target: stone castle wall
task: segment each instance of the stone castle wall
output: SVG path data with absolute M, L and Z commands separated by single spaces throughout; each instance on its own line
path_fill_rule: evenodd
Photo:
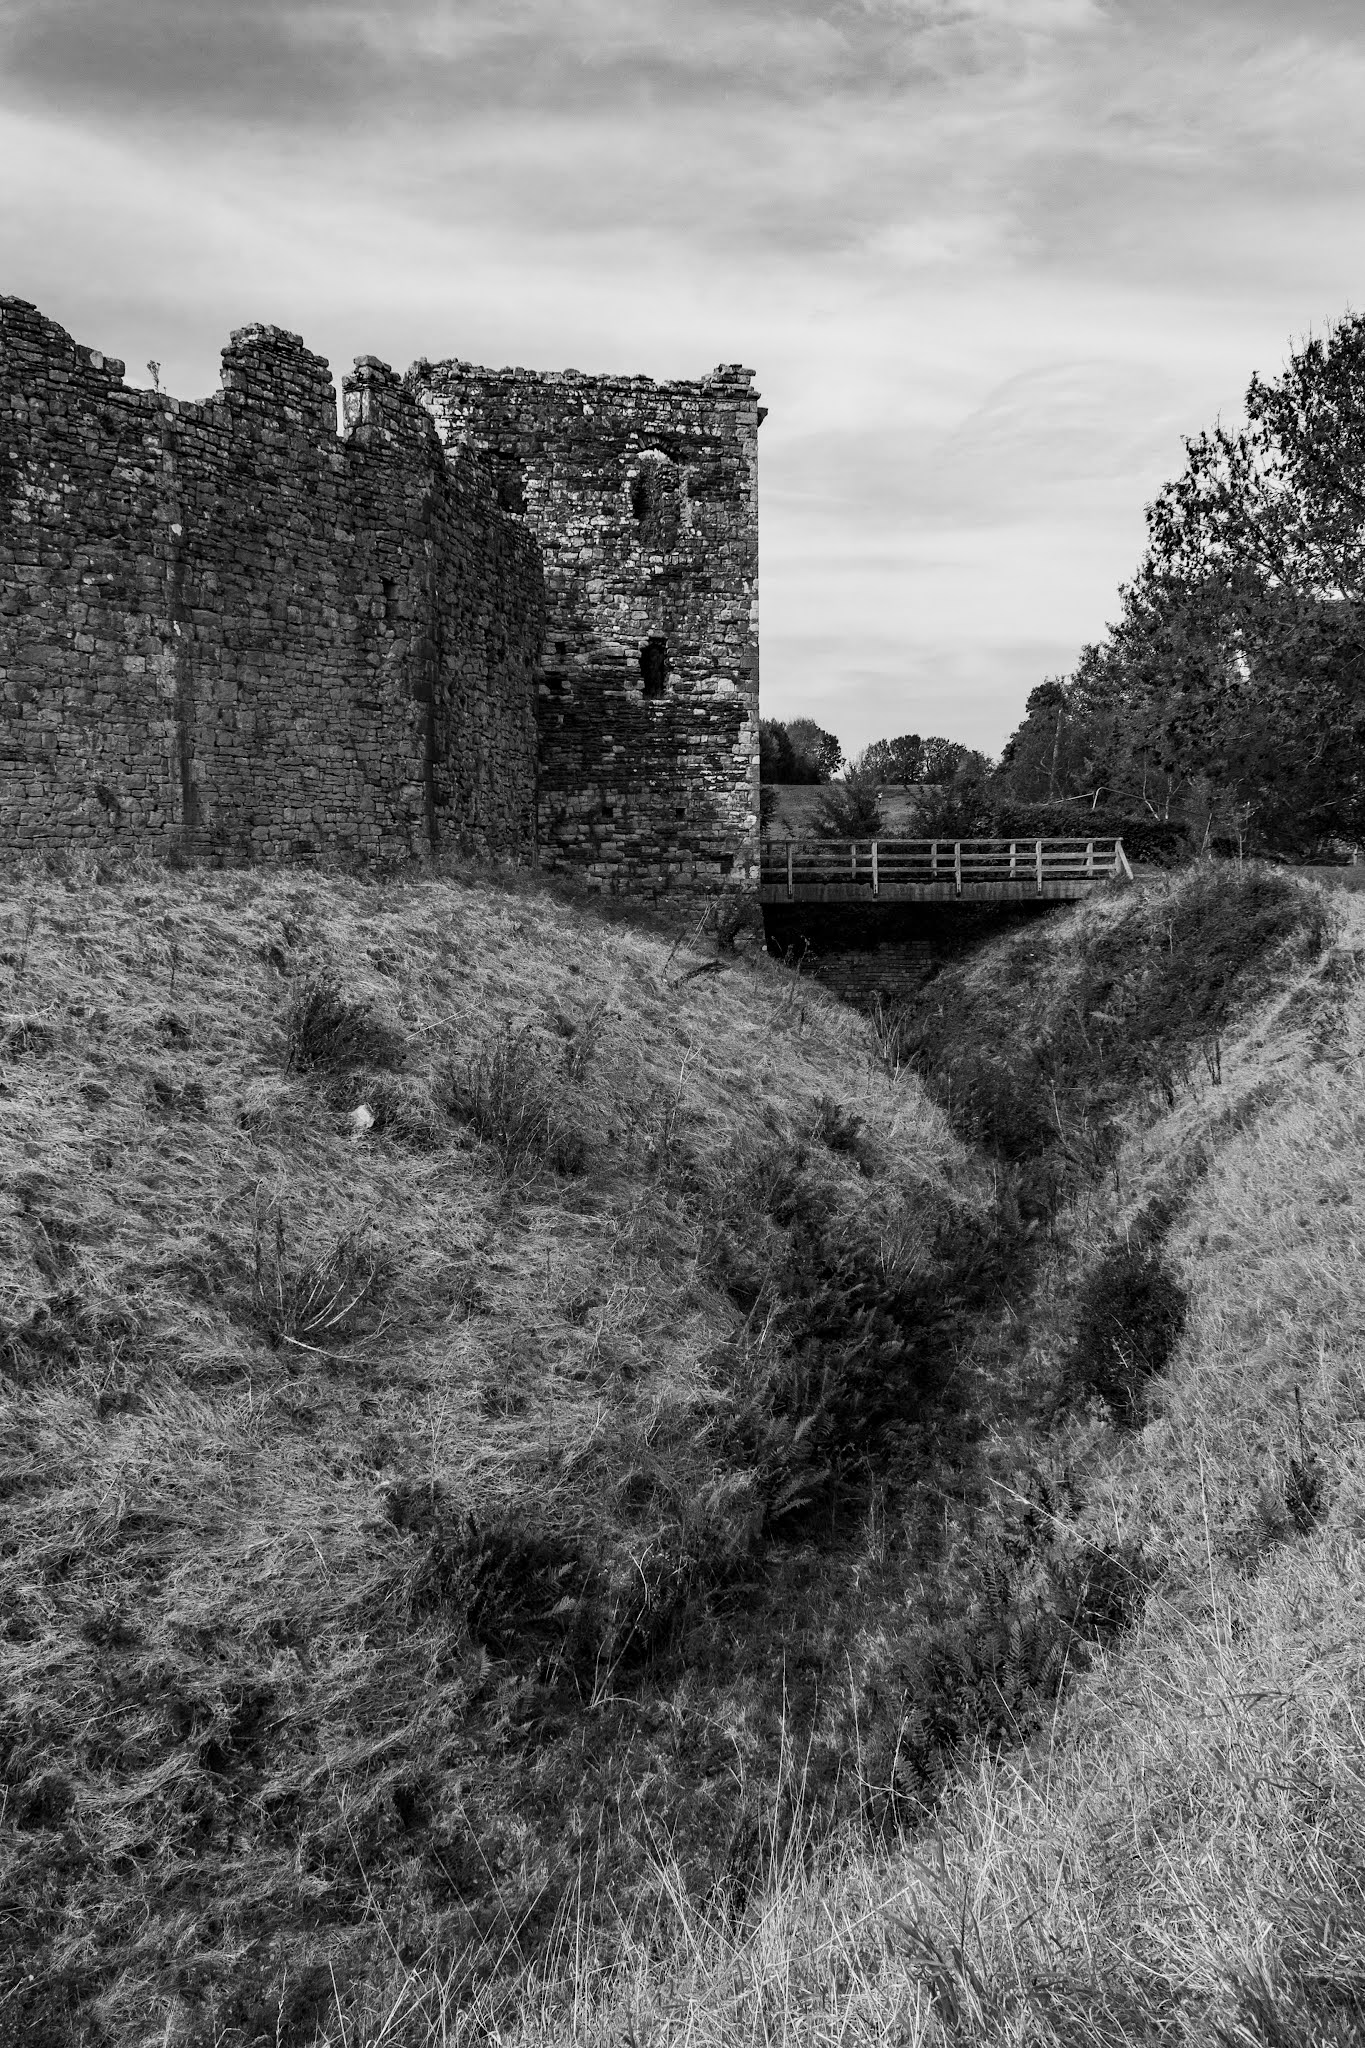
M 454 361 L 416 365 L 407 378 L 452 455 L 471 446 L 492 466 L 501 504 L 523 520 L 544 550 L 547 609 L 539 682 L 539 839 L 543 863 L 585 869 L 598 884 L 632 890 L 685 889 L 754 881 L 758 820 L 757 429 L 762 416 L 749 371 L 731 365 L 696 383 L 484 369 Z
M 264 856 L 344 852 L 374 857 L 410 853 L 448 836 L 482 851 L 533 857 L 535 792 L 535 669 L 543 641 L 544 587 L 539 548 L 520 522 L 497 507 L 488 476 L 470 453 L 444 453 L 429 418 L 387 367 L 365 357 L 344 385 L 345 436 L 340 439 L 329 366 L 283 330 L 248 326 L 224 350 L 222 391 L 200 404 L 122 386 L 123 365 L 82 346 L 22 301 L 0 298 L 0 842 L 23 849 L 130 838 Z

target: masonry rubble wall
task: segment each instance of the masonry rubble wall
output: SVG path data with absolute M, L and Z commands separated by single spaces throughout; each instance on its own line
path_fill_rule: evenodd
M 656 383 L 646 378 L 485 369 L 449 361 L 414 365 L 408 384 L 433 417 L 448 452 L 473 448 L 491 465 L 501 504 L 523 521 L 544 551 L 547 609 L 538 684 L 538 834 L 543 864 L 581 869 L 598 885 L 632 891 L 686 890 L 755 882 L 759 808 L 757 433 L 762 414 L 749 370 L 727 365 L 701 381 Z
M 809 958 L 807 971 L 844 1000 L 857 1007 L 870 1010 L 913 996 L 920 990 L 933 968 L 933 948 L 931 940 L 919 939 L 866 948 L 832 951 Z
M 24 302 L 0 297 L 0 838 L 7 847 L 40 848 L 129 838 L 239 855 L 408 854 L 448 837 L 479 851 L 531 858 L 535 827 L 535 666 L 543 642 L 544 582 L 536 541 L 500 507 L 473 452 L 443 451 L 428 417 L 388 367 L 364 357 L 344 384 L 345 437 L 339 438 L 330 369 L 294 336 L 265 325 L 237 330 L 223 356 L 222 391 L 201 404 L 123 386 L 123 364 L 82 346 Z

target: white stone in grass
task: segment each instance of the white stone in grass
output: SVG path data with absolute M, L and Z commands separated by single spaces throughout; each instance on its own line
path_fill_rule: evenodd
M 374 1124 L 374 1114 L 367 1104 L 362 1103 L 349 1113 L 348 1120 L 351 1138 L 357 1139 L 363 1136 Z

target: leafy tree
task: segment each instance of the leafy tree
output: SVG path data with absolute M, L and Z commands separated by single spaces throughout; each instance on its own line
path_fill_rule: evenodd
M 796 756 L 786 725 L 780 721 L 760 719 L 760 780 L 762 785 L 791 784 L 798 780 Z
M 1088 652 L 1067 693 L 1066 717 L 1078 713 L 1078 746 L 1117 795 L 1138 790 L 1147 808 L 1182 812 L 1197 832 L 1241 835 L 1250 819 L 1265 842 L 1306 849 L 1337 837 L 1365 838 L 1365 316 L 1350 315 L 1293 354 L 1278 379 L 1251 378 L 1243 429 L 1218 428 L 1187 441 L 1185 468 L 1147 510 L 1148 548 L 1105 643 Z M 1036 776 L 1041 722 L 1032 703 L 1006 766 L 1011 777 Z
M 837 738 L 806 717 L 788 721 L 787 730 L 795 753 L 810 771 L 802 779 L 808 782 L 829 782 L 838 771 L 843 761 L 842 749 Z
M 1149 784 L 1156 800 L 1169 805 L 1170 779 L 1156 775 L 1146 757 L 1150 750 L 1136 705 L 1129 705 L 1106 668 L 1101 650 L 1087 647 L 1072 678 L 1049 677 L 1028 695 L 1024 719 L 1003 748 L 997 778 L 999 797 L 1015 803 L 1055 803 L 1073 800 L 1093 806 L 1118 794 L 1144 813 L 1157 807 L 1142 797 Z
M 1028 694 L 1024 719 L 1002 751 L 1001 769 L 1017 799 L 1031 801 L 1055 798 L 1063 780 L 1069 780 L 1071 746 L 1063 758 L 1063 738 L 1071 742 L 1078 722 L 1068 716 L 1068 688 L 1061 678 L 1049 677 Z
M 774 720 L 760 720 L 760 777 L 763 784 L 814 784 L 828 781 L 842 763 L 842 751 L 836 737 L 826 732 L 808 718 L 785 722 Z
M 961 743 L 938 736 L 930 736 L 922 741 L 918 780 L 933 784 L 941 784 L 949 781 L 968 754 L 968 749 Z
M 923 743 L 919 734 L 907 734 L 893 739 L 884 739 L 873 742 L 859 755 L 858 766 L 880 782 L 886 784 L 911 784 L 919 781 Z

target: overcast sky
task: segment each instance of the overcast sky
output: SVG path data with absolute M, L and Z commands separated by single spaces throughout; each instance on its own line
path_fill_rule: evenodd
M 436 0 L 0 0 L 0 289 L 31 300 L 85 343 L 124 357 L 133 383 L 158 358 L 163 387 L 188 398 L 213 390 L 228 330 L 255 319 L 291 327 L 342 372 L 363 351 L 405 367 L 417 355 L 693 377 L 726 360 L 753 365 L 770 415 L 761 435 L 763 701 L 768 716 L 815 715 L 851 748 L 884 733 L 941 731 L 998 752 L 1032 687 L 1101 631 L 1142 548 L 1142 506 L 1181 462 L 1181 435 L 1236 412 L 1250 370 L 1274 371 L 1293 341 L 1365 300 L 1365 5 L 1357 0 Z

